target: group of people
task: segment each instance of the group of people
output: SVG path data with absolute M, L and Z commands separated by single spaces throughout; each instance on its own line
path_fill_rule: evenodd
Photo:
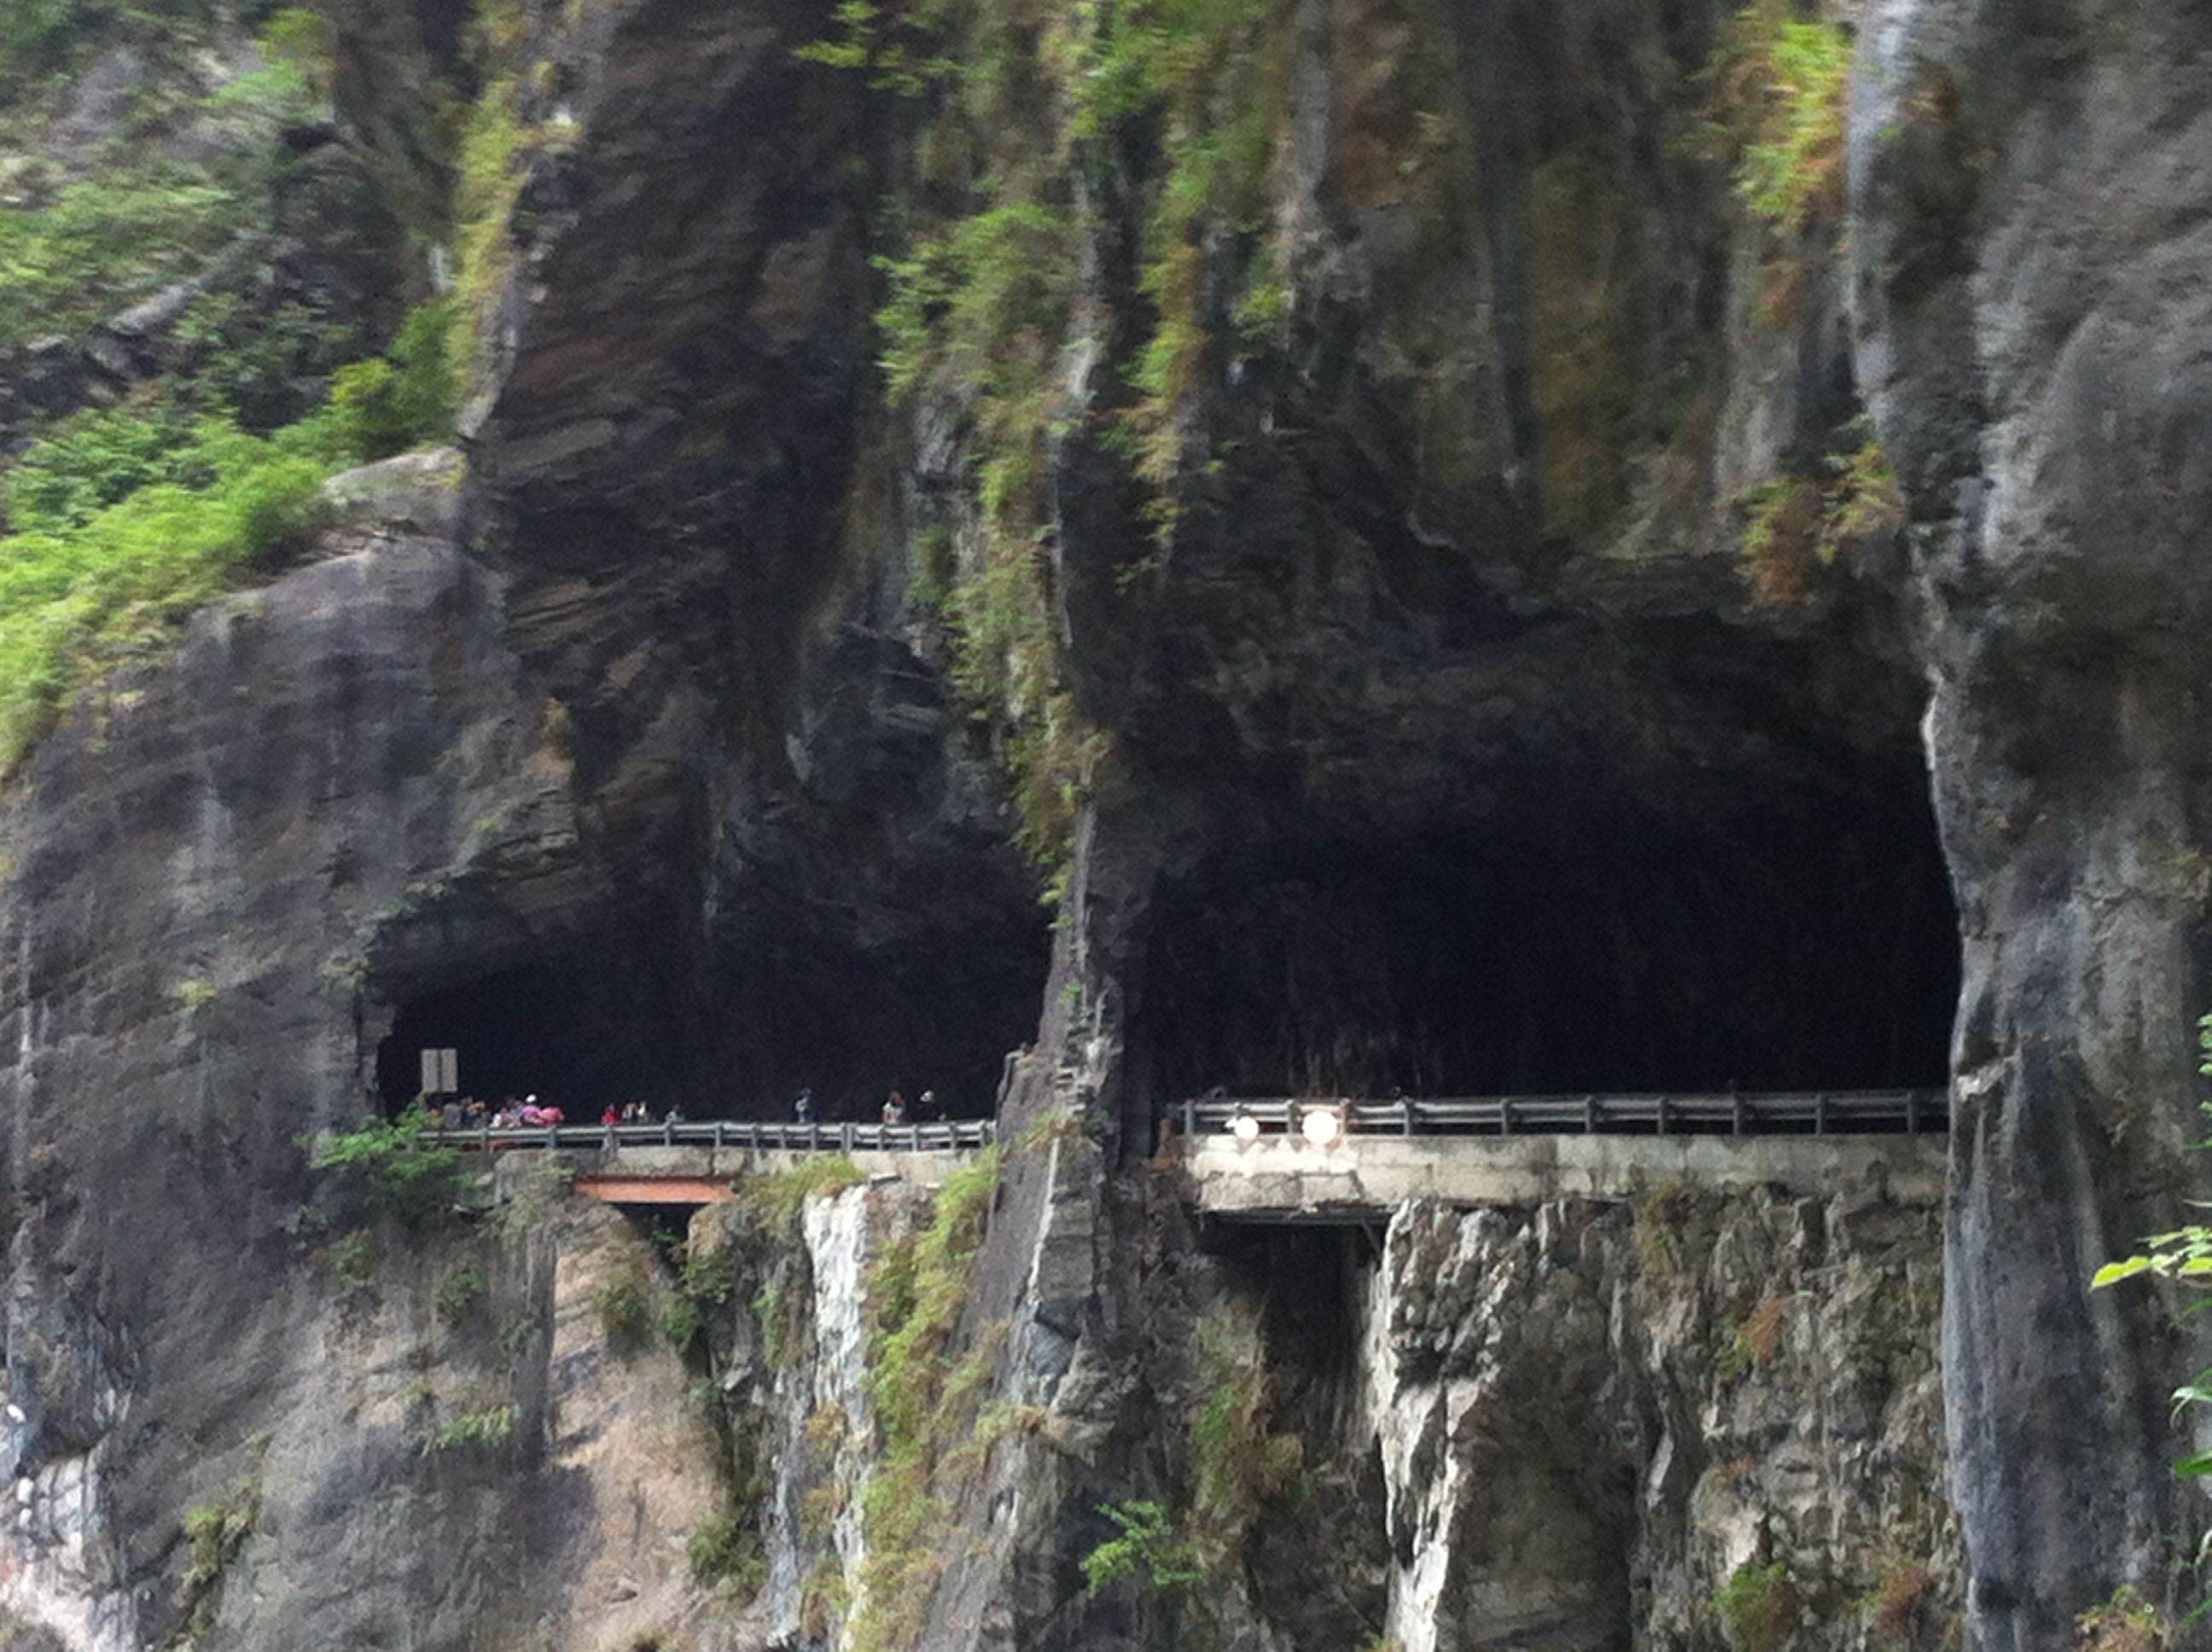
M 520 1098 L 510 1096 L 496 1105 L 471 1096 L 426 1098 L 433 1124 L 442 1128 L 507 1128 L 561 1125 L 566 1117 L 559 1107 L 542 1105 L 538 1096 L 533 1094 Z
M 610 1102 L 602 1112 L 601 1123 L 610 1128 L 625 1125 L 648 1125 L 658 1121 L 672 1124 L 684 1122 L 684 1115 L 679 1106 L 672 1105 L 660 1120 L 656 1121 L 645 1103 L 636 1101 L 621 1103 Z
M 494 1104 L 472 1096 L 425 1096 L 433 1127 L 450 1129 L 502 1129 L 562 1125 L 566 1121 L 563 1108 L 543 1102 L 533 1094 Z M 881 1108 L 881 1122 L 886 1126 L 938 1122 L 944 1115 L 933 1090 L 924 1090 L 911 1104 L 902 1090 L 894 1088 Z M 599 1121 L 610 1129 L 623 1126 L 682 1123 L 685 1118 L 679 1106 L 672 1105 L 658 1117 L 641 1101 L 607 1103 Z M 803 1088 L 793 1102 L 793 1115 L 801 1125 L 813 1122 L 817 1116 L 813 1090 Z
M 912 1104 L 901 1090 L 892 1089 L 881 1109 L 880 1121 L 887 1126 L 938 1121 L 943 1115 L 934 1090 L 925 1090 Z M 793 1102 L 793 1116 L 799 1124 L 811 1124 L 817 1118 L 815 1094 L 810 1087 L 802 1089 Z
M 934 1091 L 926 1089 L 910 1107 L 902 1092 L 894 1088 L 890 1092 L 882 1109 L 881 1122 L 887 1126 L 935 1121 L 940 1115 Z
M 432 1127 L 445 1129 L 506 1129 L 562 1126 L 567 1120 L 562 1108 L 543 1102 L 536 1094 L 491 1103 L 473 1096 L 425 1096 Z M 600 1122 L 606 1127 L 684 1122 L 684 1116 L 679 1106 L 672 1106 L 657 1117 L 643 1102 L 610 1102 L 602 1112 Z

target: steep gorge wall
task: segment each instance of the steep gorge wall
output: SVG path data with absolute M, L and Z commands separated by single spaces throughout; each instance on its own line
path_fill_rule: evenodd
M 1265 211 L 1287 319 L 1256 348 L 1211 355 L 1178 416 L 1205 437 L 1164 549 L 1112 440 L 1116 355 L 1147 321 L 1131 264 L 1161 158 L 1143 136 L 1070 166 L 1089 217 L 1055 383 L 1040 556 L 1060 684 L 1091 733 L 1052 966 L 1001 785 L 1005 707 L 978 721 L 934 584 L 975 557 L 975 466 L 992 458 L 957 393 L 884 407 L 868 369 L 876 201 L 903 173 L 912 109 L 792 52 L 824 27 L 812 6 L 635 3 L 588 8 L 539 82 L 574 133 L 533 161 L 463 489 L 402 475 L 309 565 L 198 618 L 178 657 L 66 718 L 10 805 L 6 999 L 9 1389 L 27 1475 L 99 1462 L 99 1594 L 161 1633 L 185 1504 L 239 1474 L 268 1418 L 311 1405 L 309 1263 L 287 1223 L 307 1192 L 295 1136 L 358 1109 L 382 1033 L 422 997 L 535 969 L 601 1034 L 678 1057 L 665 1081 L 763 1107 L 830 1063 L 848 1099 L 903 1076 L 1031 1046 L 1006 1099 L 1009 1134 L 1049 1143 L 1009 1163 L 958 1353 L 1003 1331 L 991 1380 L 1030 1420 L 966 1487 L 926 1644 L 1120 1644 L 1138 1620 L 1079 1600 L 1071 1562 L 1100 1537 L 1094 1509 L 1146 1483 L 1146 1156 L 1160 1103 L 1224 1077 L 1260 1088 L 1835 1081 L 1942 1067 L 1954 945 L 1916 722 L 1929 677 L 1936 799 L 1967 945 L 1948 1316 L 1954 1465 L 1979 1637 L 2046 1648 L 2123 1581 L 2160 1593 L 2188 1513 L 2166 1478 L 2161 1396 L 2187 1364 L 2131 1300 L 2087 1295 L 2087 1272 L 2172 1209 L 2191 1108 L 2185 1038 L 2201 887 L 2194 562 L 2205 501 L 2196 334 L 2205 41 L 2192 12 L 2146 3 L 1997 9 L 1905 0 L 1861 8 L 1851 214 L 1788 248 L 1807 280 L 1787 323 L 1756 313 L 1770 246 L 1685 143 L 1726 9 L 1302 2 L 1269 13 L 1273 138 Z M 1743 576 L 1741 489 L 1817 468 L 1863 386 L 1912 513 L 1779 603 Z M 386 155 L 412 140 L 372 118 L 394 82 L 363 75 L 362 143 Z M 1672 1599 L 1692 1602 L 1738 1539 L 1712 1536 Z M 798 1550 L 773 1567 L 787 1617 Z
M 2201 1133 L 2185 1027 L 2203 1007 L 2205 525 L 2212 498 L 2204 443 L 2212 398 L 2195 345 L 2206 323 L 2207 19 L 2187 8 L 2119 5 L 2005 9 L 1929 4 L 1879 7 L 1871 18 L 1854 122 L 1855 276 L 1865 383 L 1912 505 L 1911 541 L 1933 697 L 1927 728 L 1937 803 L 1962 908 L 1966 979 L 1954 1052 L 1955 1139 L 1946 1334 L 1954 1478 L 1973 1576 L 1973 1624 L 1982 1644 L 2046 1647 L 2122 1580 L 2160 1595 L 2173 1557 L 2191 1552 L 2203 1514 L 2165 1471 L 2177 1442 L 2162 1413 L 2172 1373 L 2195 1365 L 2136 1301 L 2086 1291 L 2087 1274 L 2166 1220 L 2197 1178 L 2182 1144 Z

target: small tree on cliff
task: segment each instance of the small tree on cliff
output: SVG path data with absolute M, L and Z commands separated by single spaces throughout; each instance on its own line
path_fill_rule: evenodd
M 370 1119 L 352 1133 L 318 1135 L 310 1144 L 312 1169 L 338 1171 L 377 1208 L 410 1224 L 419 1224 L 453 1207 L 459 1199 L 465 1181 L 460 1151 L 432 1134 L 428 1108 L 418 1099 L 394 1120 Z
M 2103 1288 L 2145 1274 L 2154 1274 L 2198 1290 L 2212 1289 L 2212 1226 L 2191 1224 L 2143 1239 L 2144 1251 L 2101 1266 L 2092 1278 L 2093 1288 Z M 2173 1392 L 2172 1401 L 2176 1418 L 2192 1407 L 2212 1406 L 2212 1369 L 2208 1369 Z M 2177 1475 L 2191 1479 L 2212 1477 L 2212 1451 L 2197 1451 L 2184 1457 L 2174 1465 Z M 2199 1074 L 2212 1078 L 2212 1014 L 2198 1019 Z M 2201 1300 L 2186 1311 L 2192 1312 L 2209 1304 Z M 2212 1114 L 2212 1102 L 2204 1109 Z

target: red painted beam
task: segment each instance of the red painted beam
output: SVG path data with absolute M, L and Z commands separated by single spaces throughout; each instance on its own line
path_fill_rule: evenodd
M 578 1176 L 574 1185 L 578 1192 L 603 1202 L 632 1205 L 677 1204 L 697 1206 L 726 1200 L 732 1196 L 727 1179 L 704 1178 L 592 1176 Z

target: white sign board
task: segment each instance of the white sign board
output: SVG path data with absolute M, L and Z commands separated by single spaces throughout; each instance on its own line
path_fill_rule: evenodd
M 433 1096 L 458 1093 L 458 1051 L 453 1048 L 425 1048 L 421 1053 L 421 1092 Z

